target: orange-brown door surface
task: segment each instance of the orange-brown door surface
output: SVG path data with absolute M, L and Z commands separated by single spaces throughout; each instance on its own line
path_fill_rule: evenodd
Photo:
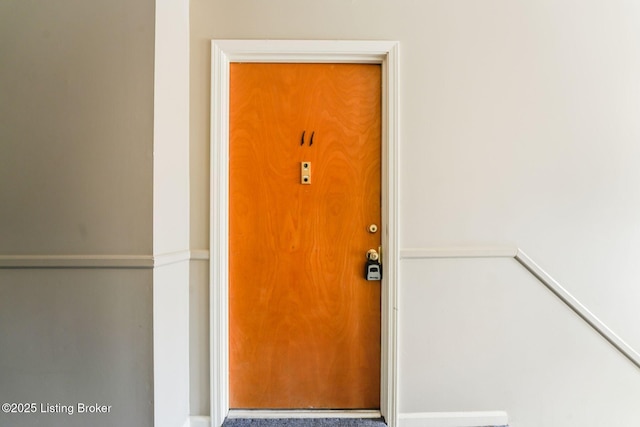
M 367 251 L 380 246 L 381 199 L 381 70 L 379 65 L 355 64 L 279 64 L 233 63 L 230 72 L 230 278 L 230 404 L 232 408 L 294 409 L 299 408 L 380 408 L 380 281 L 366 281 L 364 275 Z

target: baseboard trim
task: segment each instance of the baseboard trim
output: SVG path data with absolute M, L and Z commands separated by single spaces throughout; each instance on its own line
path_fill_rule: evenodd
M 506 412 L 502 411 L 485 411 L 481 412 L 444 412 L 422 413 L 399 413 L 399 427 L 475 427 L 498 426 L 506 426 L 508 423 L 508 417 Z
M 227 418 L 232 419 L 301 419 L 336 418 L 346 418 L 350 419 L 365 418 L 381 418 L 381 414 L 379 410 L 230 410 L 228 414 Z
M 211 418 L 208 416 L 191 416 L 188 420 L 186 427 L 211 427 Z

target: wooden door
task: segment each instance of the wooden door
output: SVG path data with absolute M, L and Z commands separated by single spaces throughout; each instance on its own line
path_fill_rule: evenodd
M 366 281 L 363 276 L 367 250 L 381 245 L 381 69 L 379 65 L 353 64 L 281 64 L 233 63 L 230 70 L 230 231 L 229 241 L 230 323 L 230 407 L 235 408 L 299 409 L 304 408 L 378 409 L 380 402 L 380 281 Z M 310 185 L 301 182 L 301 162 L 310 163 Z M 368 231 L 371 224 L 379 226 L 377 233 Z

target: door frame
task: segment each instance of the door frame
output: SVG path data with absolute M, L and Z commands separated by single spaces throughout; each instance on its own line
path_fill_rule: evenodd
M 308 63 L 355 63 L 380 64 L 382 73 L 382 141 L 381 166 L 382 170 L 381 203 L 382 218 L 381 231 L 383 254 L 384 275 L 381 285 L 381 376 L 380 411 L 390 427 L 396 427 L 397 421 L 397 295 L 399 252 L 398 247 L 398 165 L 399 121 L 398 111 L 399 57 L 398 42 L 390 41 L 243 40 L 212 40 L 211 54 L 210 191 L 210 377 L 211 419 L 212 426 L 219 427 L 229 413 L 229 281 L 228 277 L 229 141 L 229 65 L 233 62 Z

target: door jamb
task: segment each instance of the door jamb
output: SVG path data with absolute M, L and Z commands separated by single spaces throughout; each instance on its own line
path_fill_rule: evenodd
M 213 40 L 211 50 L 210 219 L 210 377 L 211 427 L 220 427 L 229 410 L 228 260 L 228 247 L 229 169 L 228 165 L 229 139 L 229 66 L 230 62 L 319 63 L 361 63 L 380 64 L 382 68 L 382 225 L 381 230 L 383 250 L 382 256 L 385 272 L 381 285 L 381 390 L 380 411 L 390 427 L 397 426 L 397 293 L 399 256 L 398 243 L 398 163 L 399 125 L 398 117 L 399 71 L 398 41 L 315 41 L 293 40 Z

